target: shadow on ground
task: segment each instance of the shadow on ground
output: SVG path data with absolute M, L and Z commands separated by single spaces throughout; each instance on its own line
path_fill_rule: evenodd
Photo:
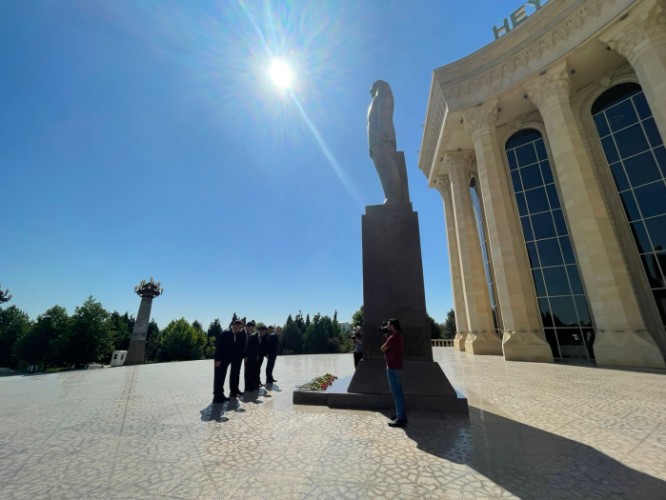
M 419 449 L 446 460 L 469 466 L 513 494 L 521 498 L 665 498 L 666 482 L 635 470 L 627 466 L 592 447 L 470 406 L 470 419 L 463 417 L 447 417 L 439 420 L 419 419 L 411 420 L 404 432 L 416 442 Z

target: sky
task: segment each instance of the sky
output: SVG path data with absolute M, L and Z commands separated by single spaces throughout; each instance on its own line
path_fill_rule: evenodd
M 181 317 L 207 326 L 217 317 L 225 324 L 233 313 L 267 323 L 283 324 L 290 313 L 337 315 L 339 321 L 349 321 L 363 301 L 361 219 L 367 205 L 383 204 L 383 190 L 368 151 L 366 126 L 371 84 L 380 78 L 390 83 L 394 95 L 397 148 L 405 152 L 411 200 L 419 215 L 427 310 L 440 323 L 453 306 L 442 199 L 417 166 L 433 70 L 463 57 L 494 41 L 493 28 L 523 4 L 522 0 L 402 0 L 6 0 L 0 3 L 0 254 L 0 286 L 13 294 L 11 303 L 35 318 L 54 305 L 64 306 L 71 315 L 90 295 L 110 311 L 137 313 L 140 301 L 133 286 L 152 277 L 163 285 L 164 293 L 153 301 L 152 316 L 161 328 Z M 295 77 L 289 90 L 281 89 L 269 78 L 271 61 L 278 58 L 291 66 Z

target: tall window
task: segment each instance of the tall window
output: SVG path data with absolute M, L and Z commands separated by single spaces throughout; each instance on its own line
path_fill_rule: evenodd
M 556 359 L 569 358 L 593 358 L 592 346 L 594 335 L 588 306 L 573 250 L 542 135 L 537 130 L 525 129 L 514 134 L 507 142 L 505 147 L 522 228 L 527 248 L 545 335 Z
M 470 192 L 475 219 L 484 265 L 484 269 L 493 315 L 495 334 L 502 339 L 502 326 L 500 312 L 497 303 L 494 279 L 489 254 L 485 226 L 480 197 L 476 185 L 476 181 L 473 177 L 470 183 Z
M 592 113 L 603 148 L 622 202 L 626 217 L 633 234 L 637 248 L 663 323 L 666 329 L 666 155 L 664 144 L 640 85 L 629 83 L 610 88 L 594 102 Z

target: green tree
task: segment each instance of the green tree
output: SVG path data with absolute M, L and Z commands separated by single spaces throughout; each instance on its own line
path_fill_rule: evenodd
M 17 361 L 13 354 L 15 344 L 17 340 L 27 334 L 32 325 L 31 321 L 28 315 L 15 306 L 0 309 L 0 366 L 5 367 L 17 367 Z
M 430 333 L 431 339 L 441 339 L 442 337 L 442 330 L 440 325 L 429 315 L 427 315 L 429 327 L 430 327 Z
M 306 328 L 305 335 L 305 354 L 323 353 L 328 352 L 328 343 L 329 337 L 324 323 L 320 314 L 316 313 Z M 306 319 L 306 325 L 308 322 Z
M 455 313 L 453 309 L 449 309 L 446 319 L 443 325 L 442 332 L 443 338 L 447 339 L 451 339 L 455 337 L 456 332 L 456 328 Z
M 128 313 L 121 315 L 115 310 L 110 316 L 110 322 L 114 345 L 115 350 L 126 350 L 128 349 L 134 322 L 134 319 L 130 317 Z
M 77 307 L 71 318 L 71 326 L 66 335 L 60 337 L 57 341 L 59 358 L 71 364 L 80 365 L 92 362 L 108 360 L 114 348 L 114 340 L 112 326 L 109 313 L 91 295 L 81 306 Z
M 209 359 L 213 357 L 214 355 L 215 344 L 217 339 L 223 330 L 219 319 L 217 317 L 209 326 L 207 332 L 207 343 L 204 352 L 205 357 Z
M 280 341 L 280 348 L 282 349 L 282 353 L 287 354 L 302 354 L 304 351 L 304 331 L 299 328 L 299 323 L 289 315 L 286 323 L 284 326 L 282 335 Z M 302 321 L 302 314 L 301 316 L 300 315 Z
M 68 335 L 70 326 L 70 319 L 64 307 L 55 305 L 37 318 L 31 329 L 16 342 L 15 347 L 15 354 L 18 359 L 29 364 L 43 364 L 45 368 L 48 365 L 57 363 L 57 347 L 59 339 Z
M 153 319 L 149 322 L 146 340 L 146 348 L 145 359 L 148 361 L 157 361 L 157 353 L 159 349 L 160 330 L 156 322 Z
M 207 339 L 204 331 L 194 328 L 185 318 L 181 318 L 172 322 L 160 333 L 159 349 L 157 355 L 159 361 L 193 360 L 197 360 L 202 358 Z
M 364 324 L 364 307 L 362 304 L 361 306 L 352 316 L 352 331 L 355 327 L 359 326 L 363 326 Z

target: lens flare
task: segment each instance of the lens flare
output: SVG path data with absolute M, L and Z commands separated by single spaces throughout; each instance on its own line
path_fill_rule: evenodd
M 294 77 L 293 71 L 287 63 L 278 59 L 274 59 L 271 64 L 269 73 L 272 80 L 280 89 L 287 89 L 291 87 Z

